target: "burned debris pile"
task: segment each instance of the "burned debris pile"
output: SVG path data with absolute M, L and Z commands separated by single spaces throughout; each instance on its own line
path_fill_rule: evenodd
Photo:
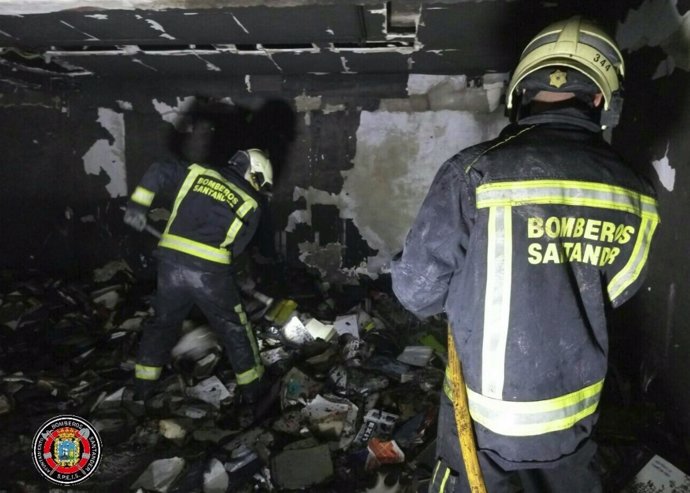
M 200 313 L 193 313 L 185 323 L 154 394 L 144 402 L 131 399 L 134 358 L 143 327 L 151 321 L 154 284 L 138 280 L 126 262 L 119 259 L 96 270 L 86 282 L 71 282 L 38 276 L 21 282 L 5 276 L 0 308 L 0 456 L 12 474 L 0 481 L 0 485 L 20 491 L 40 491 L 47 485 L 34 469 L 30 453 L 32 436 L 44 421 L 62 413 L 79 416 L 90 422 L 103 438 L 102 462 L 94 475 L 71 490 L 191 492 L 260 491 L 418 491 L 432 475 L 437 408 L 445 369 L 445 323 L 439 319 L 422 323 L 403 309 L 385 288 L 358 285 L 332 288 L 301 271 L 288 273 L 293 282 L 260 286 L 249 275 L 242 278 L 245 307 L 258 338 L 260 355 L 268 375 L 265 393 L 254 407 L 240 403 L 235 377 L 219 343 Z

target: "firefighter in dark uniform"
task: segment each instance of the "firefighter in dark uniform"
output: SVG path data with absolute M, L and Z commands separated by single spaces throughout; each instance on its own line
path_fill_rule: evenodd
M 401 256 L 392 261 L 393 289 L 403 305 L 422 318 L 446 311 L 453 337 L 448 350 L 460 355 L 481 468 L 488 493 L 513 491 L 510 483 L 521 482 L 525 492 L 601 492 L 601 482 L 591 462 L 597 447 L 590 438 L 607 367 L 607 311 L 624 303 L 639 289 L 645 276 L 649 247 L 659 219 L 653 187 L 625 165 L 602 137 L 602 128 L 616 125 L 621 107 L 622 56 L 614 41 L 594 24 L 576 17 L 549 26 L 534 38 L 525 49 L 507 89 L 506 100 L 512 122 L 496 139 L 464 149 L 441 166 L 408 234 Z M 430 491 L 469 492 L 453 411 L 453 372 L 448 370 L 439 413 L 437 459 Z
M 150 166 L 128 202 L 124 219 L 127 224 L 140 231 L 146 227 L 147 211 L 157 193 L 173 189 L 176 194 L 170 217 L 158 245 L 157 256 L 159 260 L 154 322 L 145 328 L 138 351 L 135 369 L 135 398 L 145 398 L 150 394 L 178 338 L 178 330 L 195 303 L 202 310 L 222 344 L 234 371 L 244 402 L 253 403 L 259 398 L 264 370 L 259 357 L 257 343 L 243 308 L 232 270 L 232 260 L 243 251 L 256 231 L 260 214 L 261 193 L 270 189 L 273 179 L 272 166 L 265 153 L 257 148 L 237 152 L 226 166 L 219 168 L 179 161 L 157 162 Z

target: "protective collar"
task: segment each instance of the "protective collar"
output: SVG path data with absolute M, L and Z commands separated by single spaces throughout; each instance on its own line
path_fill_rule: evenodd
M 553 109 L 548 109 L 519 119 L 518 124 L 523 125 L 548 124 L 564 124 L 578 126 L 593 132 L 599 133 L 602 131 L 601 126 L 594 121 L 587 110 L 576 106 L 570 105 L 564 106 L 554 105 Z

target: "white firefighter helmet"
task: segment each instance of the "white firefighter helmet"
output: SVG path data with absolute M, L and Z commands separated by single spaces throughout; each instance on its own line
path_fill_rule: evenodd
M 515 107 L 520 104 L 515 102 L 525 90 L 534 92 L 541 90 L 556 92 L 567 92 L 591 94 L 602 93 L 604 102 L 601 118 L 602 126 L 616 126 L 622 106 L 622 82 L 624 75 L 624 63 L 622 55 L 614 40 L 599 27 L 588 21 L 576 16 L 569 19 L 552 24 L 535 36 L 523 51 L 519 62 L 509 83 L 506 94 L 506 107 L 514 117 L 517 112 Z
M 244 178 L 257 190 L 270 190 L 273 184 L 273 169 L 270 161 L 266 153 L 259 149 L 253 148 L 246 151 L 249 158 L 249 164 L 245 173 Z

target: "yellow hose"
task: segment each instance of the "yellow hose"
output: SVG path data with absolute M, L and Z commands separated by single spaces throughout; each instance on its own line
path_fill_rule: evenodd
M 460 361 L 456 352 L 451 330 L 449 325 L 448 336 L 448 364 L 452 399 L 460 446 L 471 493 L 486 493 L 486 489 L 479 464 L 471 419 L 468 407 L 468 399 Z

